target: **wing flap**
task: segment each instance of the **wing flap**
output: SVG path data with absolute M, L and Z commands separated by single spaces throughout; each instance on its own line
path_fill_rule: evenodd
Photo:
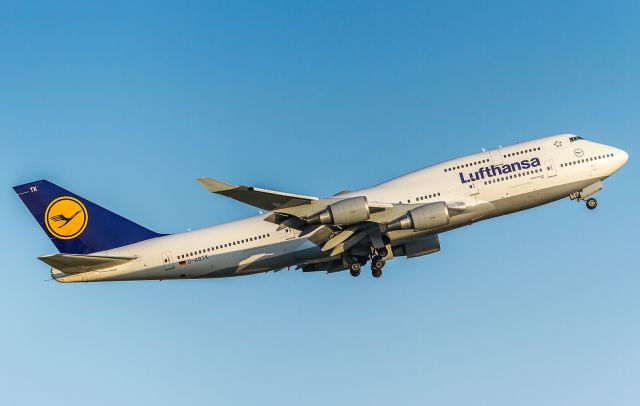
M 124 257 L 102 256 L 87 255 L 65 254 L 54 254 L 40 257 L 39 259 L 54 268 L 66 274 L 74 274 L 103 269 L 119 265 L 135 259 L 135 257 Z

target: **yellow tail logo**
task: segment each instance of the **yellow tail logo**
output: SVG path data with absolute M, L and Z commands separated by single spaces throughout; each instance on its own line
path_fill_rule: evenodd
M 86 207 L 78 199 L 67 196 L 63 196 L 52 201 L 48 206 L 45 212 L 44 221 L 49 232 L 54 236 L 61 239 L 71 239 L 80 235 L 86 227 L 88 219 L 88 215 Z

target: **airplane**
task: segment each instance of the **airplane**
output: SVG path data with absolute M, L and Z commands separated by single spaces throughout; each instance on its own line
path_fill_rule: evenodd
M 572 134 L 561 134 L 480 152 L 435 164 L 365 189 L 341 192 L 326 198 L 287 193 L 248 186 L 236 186 L 209 178 L 196 179 L 209 192 L 228 197 L 263 210 L 260 215 L 192 231 L 173 234 L 159 234 L 122 217 L 46 180 L 36 181 L 13 187 L 59 252 L 38 258 L 51 267 L 51 277 L 58 282 L 82 282 L 213 278 L 249 275 L 294 267 L 303 271 L 332 273 L 348 270 L 355 278 L 369 261 L 373 277 L 380 277 L 386 262 L 396 257 L 416 258 L 440 251 L 439 234 L 484 220 L 535 207 L 565 198 L 586 203 L 587 209 L 596 209 L 597 201 L 592 196 L 603 188 L 603 182 L 627 162 L 628 154 L 621 149 L 587 140 Z

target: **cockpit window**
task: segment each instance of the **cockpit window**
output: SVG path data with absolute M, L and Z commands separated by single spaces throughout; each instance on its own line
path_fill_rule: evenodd
M 585 139 L 579 136 L 574 136 L 569 138 L 570 142 L 572 142 L 580 140 L 584 140 Z

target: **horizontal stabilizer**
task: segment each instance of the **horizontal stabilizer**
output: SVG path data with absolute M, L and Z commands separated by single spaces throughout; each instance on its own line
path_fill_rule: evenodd
M 54 254 L 40 257 L 39 259 L 54 268 L 66 274 L 74 274 L 103 269 L 119 265 L 135 259 L 135 257 L 124 257 L 102 256 L 86 255 L 64 254 Z
M 238 186 L 232 185 L 210 178 L 199 178 L 196 180 L 208 190 L 213 193 L 219 194 L 267 211 L 271 211 L 308 204 L 313 201 L 318 200 L 318 197 L 307 196 L 287 193 L 247 186 Z

